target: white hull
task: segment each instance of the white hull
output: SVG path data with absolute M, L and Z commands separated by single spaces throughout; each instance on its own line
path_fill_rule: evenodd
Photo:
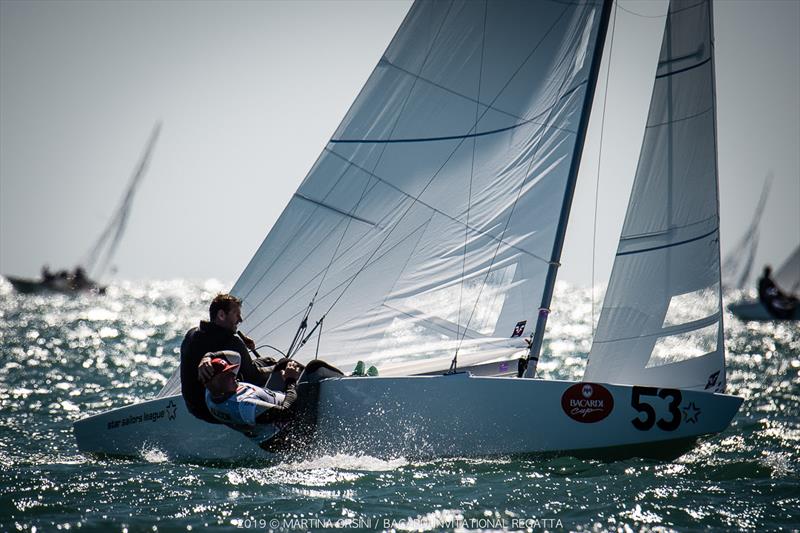
M 631 386 L 590 384 L 593 395 L 595 411 L 574 418 L 601 418 L 593 422 L 581 422 L 570 417 L 563 408 L 564 398 L 580 402 L 587 391 L 584 383 L 507 378 L 475 377 L 461 374 L 446 376 L 385 378 L 337 378 L 321 382 L 318 424 L 314 445 L 309 448 L 317 453 L 369 454 L 378 457 L 476 456 L 544 452 L 574 452 L 604 449 L 630 450 L 635 455 L 662 454 L 678 442 L 725 430 L 740 406 L 743 399 L 728 395 L 669 389 L 643 389 Z M 73 424 L 81 451 L 117 455 L 137 455 L 152 447 L 174 460 L 249 460 L 272 457 L 239 433 L 223 426 L 208 424 L 188 415 L 180 395 L 146 402 L 89 417 Z M 156 419 L 148 419 L 145 413 L 156 413 Z M 638 400 L 641 413 L 631 405 Z M 641 430 L 632 421 L 638 417 Z
M 84 452 L 124 456 L 145 456 L 150 450 L 161 452 L 173 460 L 212 460 L 235 461 L 271 457 L 269 453 L 263 451 L 243 435 L 223 425 L 211 424 L 198 419 L 188 412 L 181 394 L 142 402 L 97 414 L 75 422 L 73 427 L 79 449 Z
M 800 306 L 796 309 L 793 317 L 786 319 L 779 319 L 772 316 L 764 305 L 759 301 L 745 301 L 745 302 L 729 305 L 728 309 L 738 318 L 745 321 L 764 321 L 787 320 L 800 320 Z

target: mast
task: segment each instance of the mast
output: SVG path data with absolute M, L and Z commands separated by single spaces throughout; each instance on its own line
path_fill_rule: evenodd
M 528 378 L 534 377 L 543 341 L 544 333 L 548 316 L 562 251 L 584 145 L 603 53 L 611 12 L 613 5 L 613 0 L 604 0 L 597 38 L 593 54 L 591 67 L 576 141 L 576 145 L 570 165 L 570 170 L 552 252 L 533 338 L 527 358 L 519 370 L 518 375 Z
M 716 207 L 717 223 L 717 258 L 721 257 L 720 226 L 720 204 L 719 181 L 718 148 L 717 121 L 716 93 L 715 54 L 715 41 L 713 7 L 712 0 L 708 0 L 709 34 L 711 49 L 710 55 L 711 61 L 711 75 L 712 99 L 714 155 L 714 165 L 715 171 L 714 182 L 717 203 Z M 724 328 L 724 313 L 721 312 L 723 308 L 722 283 L 722 269 L 720 268 L 718 274 L 718 307 L 720 311 L 717 338 L 718 347 L 721 347 L 722 361 L 722 372 L 721 387 L 716 391 L 724 393 L 727 382 L 725 359 Z
M 157 140 L 161 129 L 161 123 L 159 120 L 154 126 L 141 157 L 136 166 L 120 205 L 90 251 L 86 260 L 82 262 L 89 273 L 99 279 L 103 275 L 111 260 L 124 232 L 135 192 L 137 187 L 147 170 Z

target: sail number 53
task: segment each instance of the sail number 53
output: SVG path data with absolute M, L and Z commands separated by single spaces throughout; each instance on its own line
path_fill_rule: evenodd
M 636 386 L 632 388 L 631 406 L 639 412 L 639 415 L 631 421 L 635 428 L 642 431 L 646 431 L 651 429 L 656 424 L 661 430 L 668 431 L 673 431 L 679 427 L 681 420 L 681 413 L 679 409 L 682 398 L 680 390 L 674 389 L 659 389 L 652 387 L 644 387 Z M 658 418 L 656 421 L 656 412 L 653 406 L 647 400 L 647 396 L 657 397 L 663 399 L 669 399 L 668 408 L 669 413 L 667 418 Z

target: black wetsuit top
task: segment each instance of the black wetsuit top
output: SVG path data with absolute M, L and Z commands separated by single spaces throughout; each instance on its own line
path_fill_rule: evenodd
M 181 363 L 180 367 L 181 385 L 181 391 L 187 407 L 190 413 L 203 420 L 214 423 L 219 423 L 209 412 L 205 402 L 205 388 L 198 378 L 198 365 L 206 353 L 224 350 L 230 350 L 240 353 L 241 361 L 237 378 L 241 381 L 264 387 L 270 375 L 269 369 L 259 364 L 255 364 L 245 344 L 234 332 L 207 321 L 201 321 L 199 327 L 193 328 L 188 331 L 181 345 Z

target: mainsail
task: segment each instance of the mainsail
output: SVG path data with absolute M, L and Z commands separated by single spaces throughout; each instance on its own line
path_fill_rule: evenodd
M 531 331 L 542 298 L 581 124 L 601 18 L 602 2 L 522 1 L 416 2 L 331 140 L 231 291 L 244 299 L 245 330 L 258 342 L 287 348 L 311 303 L 310 324 L 323 318 L 319 357 L 346 368 L 358 359 L 381 364 L 382 375 L 446 367 L 456 351 L 463 365 L 518 354 L 526 347 L 521 338 Z M 310 345 L 300 358 L 314 357 Z
M 135 193 L 139 184 L 146 173 L 162 124 L 158 122 L 154 127 L 141 157 L 134 170 L 120 205 L 86 257 L 81 263 L 92 279 L 100 279 L 107 269 L 119 243 L 124 233 Z
M 672 0 L 669 8 L 644 139 L 620 241 L 584 378 L 589 381 L 721 391 L 725 388 L 725 376 L 720 269 L 713 38 L 711 7 L 709 0 Z

